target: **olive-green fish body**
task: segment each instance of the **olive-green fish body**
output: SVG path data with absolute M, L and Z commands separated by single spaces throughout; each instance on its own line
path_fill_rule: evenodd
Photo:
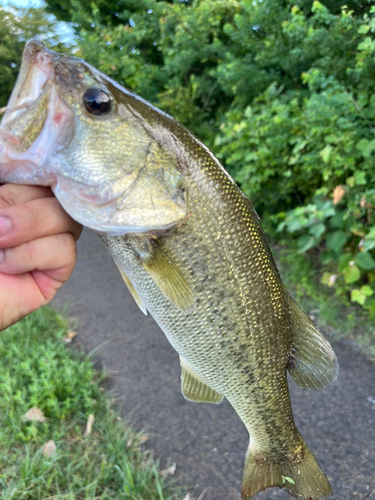
M 250 448 L 260 466 L 260 476 L 256 482 L 252 476 L 243 486 L 245 498 L 270 485 L 284 486 L 293 494 L 296 486 L 282 478 L 289 477 L 296 483 L 306 457 L 310 452 L 295 427 L 290 402 L 285 370 L 293 357 L 293 311 L 298 309 L 283 286 L 255 212 L 250 203 L 210 154 L 197 143 L 200 152 L 199 163 L 194 161 L 194 149 L 191 153 L 190 171 L 185 174 L 189 195 L 189 217 L 168 235 L 153 239 L 148 236 L 131 235 L 113 238 L 101 237 L 120 268 L 127 275 L 139 296 L 180 356 L 183 372 L 198 381 L 197 394 L 181 388 L 188 399 L 218 403 L 224 395 L 231 403 L 250 433 Z M 141 248 L 143 243 L 139 240 L 151 241 L 181 272 L 194 294 L 194 310 L 186 312 L 171 304 L 144 266 Z M 311 453 L 310 485 L 303 489 L 301 498 L 317 498 L 330 492 L 330 488 Z M 273 464 L 274 474 L 267 475 L 263 464 Z M 315 476 L 319 475 L 321 493 L 314 488 Z M 305 316 L 303 320 L 313 327 Z M 207 391 L 207 386 L 213 390 L 213 394 Z M 274 464 L 281 465 L 276 472 Z

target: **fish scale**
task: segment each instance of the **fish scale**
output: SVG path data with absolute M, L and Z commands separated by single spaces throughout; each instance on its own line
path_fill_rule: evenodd
M 32 41 L 26 45 L 19 76 L 0 126 L 0 181 L 50 185 L 63 208 L 76 220 L 98 232 L 119 268 L 125 283 L 142 311 L 150 312 L 181 357 L 181 392 L 189 401 L 218 403 L 226 396 L 250 433 L 250 442 L 246 456 L 242 488 L 242 497 L 247 500 L 266 487 L 279 486 L 301 500 L 320 500 L 332 492 L 325 475 L 295 426 L 290 402 L 286 370 L 301 387 L 311 389 L 324 388 L 337 377 L 338 365 L 331 347 L 312 322 L 291 298 L 282 283 L 257 216 L 250 203 L 209 150 L 184 127 L 167 115 L 110 79 L 82 60 L 51 51 L 38 42 Z

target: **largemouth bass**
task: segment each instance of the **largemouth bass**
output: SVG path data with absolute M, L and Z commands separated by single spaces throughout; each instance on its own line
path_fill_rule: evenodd
M 250 433 L 250 442 L 245 461 L 242 495 L 246 500 L 267 487 L 278 486 L 300 499 L 321 499 L 331 493 L 329 482 L 295 426 L 290 401 L 286 374 L 288 370 L 296 383 L 308 389 L 324 388 L 337 377 L 338 365 L 332 348 L 313 323 L 291 298 L 282 283 L 257 216 L 251 204 L 210 151 L 181 124 L 113 81 L 82 60 L 48 50 L 40 42 L 32 41 L 26 45 L 19 77 L 0 126 L 0 178 L 2 182 L 49 185 L 64 208 L 73 218 L 97 232 L 114 259 L 132 295 L 143 312 L 150 312 L 180 356 L 182 393 L 189 401 L 219 403 L 226 396 Z

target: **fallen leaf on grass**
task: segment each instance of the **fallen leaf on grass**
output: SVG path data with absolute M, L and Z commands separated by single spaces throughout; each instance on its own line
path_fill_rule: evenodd
M 163 476 L 170 475 L 174 475 L 176 470 L 176 463 L 174 463 L 166 469 L 160 472 L 161 475 Z
M 137 440 L 139 445 L 140 444 L 141 444 L 147 441 L 148 441 L 149 437 L 147 434 L 143 434 L 139 436 L 138 436 Z
M 70 331 L 72 332 L 68 332 L 66 337 L 64 339 L 63 337 L 63 342 L 67 343 L 71 343 L 73 338 L 79 333 L 77 332 L 76 332 Z
M 85 437 L 89 436 L 92 430 L 92 428 L 94 421 L 95 418 L 93 414 L 90 414 L 87 421 L 86 428 L 86 429 L 83 435 Z
M 45 422 L 47 419 L 44 415 L 43 411 L 36 407 L 32 407 L 34 408 L 29 409 L 25 414 L 21 416 L 21 420 L 24 422 L 32 421 L 41 422 Z
M 52 439 L 44 444 L 42 451 L 43 456 L 47 457 L 51 457 L 56 451 L 56 445 L 54 441 Z

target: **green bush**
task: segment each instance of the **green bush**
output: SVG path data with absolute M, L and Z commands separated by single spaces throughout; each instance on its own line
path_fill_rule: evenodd
M 282 219 L 277 228 L 280 232 L 284 230 L 297 237 L 298 253 L 305 253 L 312 249 L 318 249 L 323 270 L 322 283 L 334 288 L 337 294 L 349 294 L 352 301 L 366 307 L 371 313 L 375 314 L 375 219 L 374 215 L 375 199 L 375 188 L 367 189 L 365 175 L 357 171 L 354 176 L 347 179 L 347 186 L 337 186 L 332 199 L 327 198 L 327 189 L 323 188 L 318 191 L 311 203 L 294 209 L 284 214 L 278 214 L 278 218 Z
M 375 163 L 372 151 L 373 130 L 369 128 L 367 122 L 375 117 L 375 101 L 370 99 L 366 104 L 367 120 L 364 119 L 353 97 L 331 76 L 326 77 L 318 69 L 302 75 L 311 95 L 304 92 L 282 94 L 280 89 L 272 85 L 248 107 L 242 112 L 232 111 L 228 113 L 222 127 L 222 133 L 216 138 L 216 146 L 220 148 L 219 155 L 242 188 L 262 214 L 278 212 L 310 200 L 316 190 L 323 186 L 331 190 L 356 171 L 365 172 L 370 180 L 375 177 Z M 365 106 L 362 98 L 361 106 Z

